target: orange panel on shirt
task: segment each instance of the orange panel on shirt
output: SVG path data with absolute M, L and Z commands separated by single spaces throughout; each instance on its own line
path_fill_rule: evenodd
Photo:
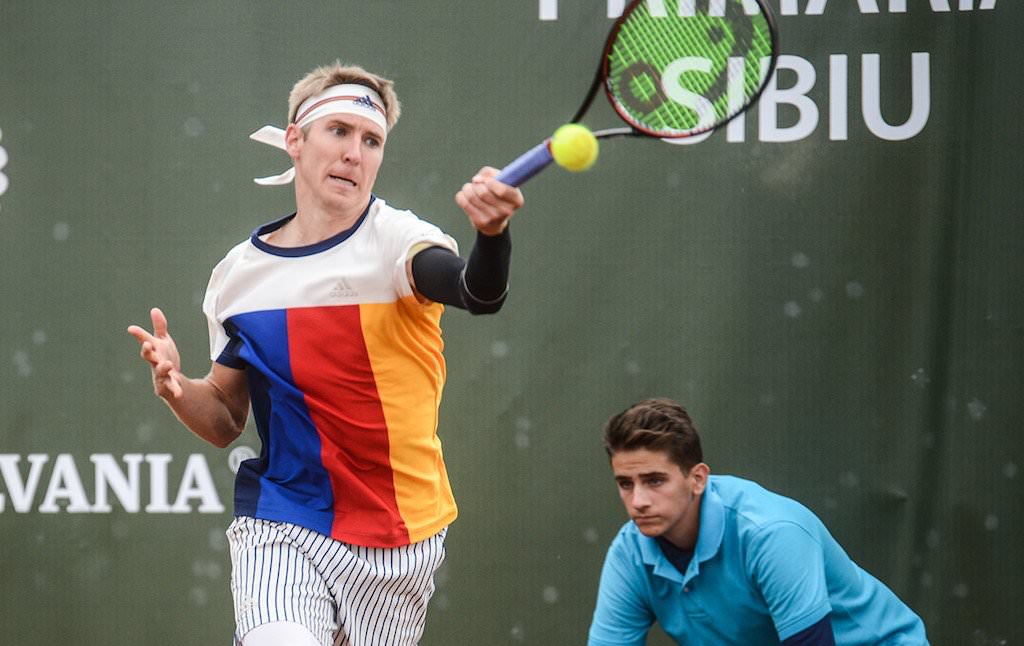
M 393 303 L 360 305 L 363 334 L 388 432 L 390 457 L 395 498 L 411 542 L 417 542 L 435 534 L 455 519 L 457 511 L 444 464 L 440 441 L 436 434 L 438 409 L 446 374 L 438 323 L 444 307 L 435 303 L 424 308 L 412 296 Z

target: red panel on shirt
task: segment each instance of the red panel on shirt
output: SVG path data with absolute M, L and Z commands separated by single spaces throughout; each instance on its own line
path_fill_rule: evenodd
M 356 544 L 380 547 L 404 545 L 409 542 L 408 532 L 399 512 L 390 464 L 388 430 L 362 331 L 359 305 L 298 308 L 288 310 L 288 341 L 293 379 L 301 391 L 321 440 L 321 459 L 330 477 L 334 500 L 335 515 L 332 527 L 332 537 Z

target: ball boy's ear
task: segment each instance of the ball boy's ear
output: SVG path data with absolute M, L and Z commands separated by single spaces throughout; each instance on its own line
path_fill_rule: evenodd
M 690 470 L 689 476 L 694 482 L 694 486 L 693 493 L 698 495 L 702 494 L 707 485 L 710 473 L 710 469 L 708 465 L 703 462 L 693 466 Z

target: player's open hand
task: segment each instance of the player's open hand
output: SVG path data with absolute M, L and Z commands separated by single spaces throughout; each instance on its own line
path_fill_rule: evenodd
M 495 177 L 499 171 L 491 167 L 483 167 L 455 196 L 455 201 L 464 210 L 474 227 L 485 235 L 497 235 L 503 232 L 512 216 L 524 203 L 523 195 L 519 189 L 500 182 Z
M 165 316 L 159 308 L 152 308 L 151 313 L 153 334 L 138 326 L 132 325 L 126 330 L 141 344 L 140 356 L 151 365 L 155 394 L 165 399 L 182 397 L 183 391 L 181 383 L 185 378 L 180 371 L 180 358 L 174 341 L 168 332 L 168 324 Z

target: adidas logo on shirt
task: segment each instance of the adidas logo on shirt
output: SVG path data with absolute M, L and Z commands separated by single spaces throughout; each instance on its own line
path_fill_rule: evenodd
M 329 293 L 329 297 L 333 299 L 352 298 L 358 296 L 358 291 L 352 288 L 350 282 L 345 278 L 340 278 L 335 284 Z

